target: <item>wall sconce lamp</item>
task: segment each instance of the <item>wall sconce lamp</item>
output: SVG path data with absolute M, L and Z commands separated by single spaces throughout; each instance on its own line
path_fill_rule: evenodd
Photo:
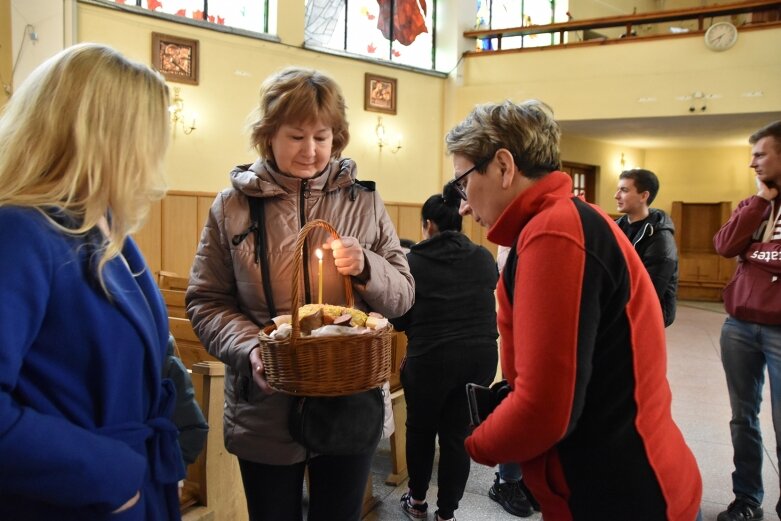
M 386 134 L 386 130 L 382 122 L 382 118 L 378 117 L 377 124 L 375 128 L 375 135 L 376 133 L 378 147 L 381 149 L 386 146 L 390 148 L 392 153 L 398 152 L 402 147 L 401 140 L 401 136 L 399 135 L 396 136 L 395 143 L 388 142 L 385 138 Z
M 624 153 L 622 151 L 620 161 L 620 166 L 622 173 L 626 168 L 626 162 Z
M 174 95 L 169 110 L 174 135 L 176 134 L 177 126 L 181 125 L 182 131 L 185 135 L 191 134 L 196 128 L 196 114 L 191 114 L 191 121 L 189 124 L 185 121 L 184 106 L 184 102 L 180 95 L 180 90 L 177 86 L 174 90 Z

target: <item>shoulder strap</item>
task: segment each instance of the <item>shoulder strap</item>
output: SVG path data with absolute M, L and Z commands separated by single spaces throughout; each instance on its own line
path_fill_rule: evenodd
M 270 318 L 277 316 L 270 279 L 268 262 L 267 241 L 265 225 L 264 198 L 246 196 L 249 202 L 251 222 L 255 229 L 255 262 L 260 265 L 263 287 L 267 306 Z
M 515 277 L 517 265 L 517 260 L 516 243 L 512 247 L 509 252 L 503 269 L 502 278 L 506 294 L 511 305 L 513 305 L 515 280 Z
M 374 192 L 376 188 L 376 185 L 374 181 L 361 181 L 356 179 L 350 187 L 350 200 L 355 201 L 357 197 L 356 193 L 359 188 L 366 191 Z

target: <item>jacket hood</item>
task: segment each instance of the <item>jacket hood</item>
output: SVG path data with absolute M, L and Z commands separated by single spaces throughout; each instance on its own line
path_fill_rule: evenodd
M 462 261 L 476 250 L 478 246 L 466 237 L 463 233 L 450 230 L 436 234 L 431 238 L 422 241 L 414 245 L 410 248 L 410 254 L 419 255 L 433 261 L 451 264 Z
M 258 159 L 255 163 L 238 165 L 231 171 L 229 176 L 233 187 L 248 196 L 253 197 L 271 197 L 298 191 L 305 180 L 283 174 L 277 171 L 274 164 L 268 160 Z M 357 173 L 357 167 L 354 161 L 348 158 L 337 160 L 331 160 L 321 174 L 307 180 L 307 189 L 314 191 L 330 192 L 354 184 Z
M 642 227 L 645 228 L 649 225 L 653 227 L 654 232 L 665 230 L 669 231 L 671 233 L 675 233 L 675 225 L 669 215 L 665 214 L 663 210 L 659 210 L 655 208 L 648 208 L 648 216 L 645 220 L 645 225 Z M 629 216 L 623 215 L 615 222 L 622 227 L 629 226 Z

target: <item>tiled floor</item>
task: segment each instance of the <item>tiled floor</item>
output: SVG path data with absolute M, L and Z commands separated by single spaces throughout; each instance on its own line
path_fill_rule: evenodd
M 675 323 L 667 329 L 668 343 L 668 375 L 673 393 L 673 413 L 699 463 L 704 485 L 702 508 L 705 521 L 715 521 L 717 515 L 733 499 L 731 490 L 732 452 L 728 423 L 730 414 L 725 382 L 719 356 L 719 334 L 725 316 L 720 304 L 680 303 Z M 465 495 L 455 516 L 461 521 L 506 520 L 518 519 L 504 512 L 499 505 L 488 498 L 487 494 L 494 477 L 494 469 L 473 464 Z M 390 471 L 389 447 L 386 440 L 378 451 L 373 467 L 374 495 L 378 503 L 365 519 L 371 521 L 400 521 L 409 519 L 399 509 L 399 498 L 406 489 L 406 482 L 397 487 L 384 485 L 384 480 Z M 763 473 L 766 495 L 764 503 L 766 520 L 777 520 L 774 507 L 779 497 L 779 473 L 773 448 L 772 425 L 769 408 L 769 398 L 766 384 L 764 406 L 761 415 L 762 431 L 765 435 L 766 459 Z M 430 506 L 436 503 L 436 469 L 428 495 Z M 538 513 L 527 520 L 537 521 L 541 518 Z M 430 508 L 430 520 L 435 508 Z M 628 520 L 605 520 L 610 521 L 632 521 Z

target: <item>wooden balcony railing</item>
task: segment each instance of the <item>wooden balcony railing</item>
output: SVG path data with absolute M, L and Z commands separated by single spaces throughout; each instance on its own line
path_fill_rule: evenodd
M 502 50 L 502 37 L 525 36 L 544 34 L 559 35 L 558 45 L 571 45 L 576 42 L 565 42 L 565 33 L 575 31 L 584 31 L 584 33 L 598 29 L 624 27 L 625 31 L 621 36 L 622 40 L 628 37 L 636 38 L 634 27 L 670 22 L 697 20 L 697 32 L 703 32 L 706 18 L 752 13 L 752 22 L 778 21 L 781 16 L 781 0 L 752 0 L 743 2 L 703 7 L 653 12 L 557 23 L 542 25 L 534 25 L 501 29 L 470 30 L 463 33 L 464 37 L 478 40 L 487 39 L 497 39 L 496 50 Z M 489 53 L 493 50 L 486 51 L 467 51 L 466 55 Z

